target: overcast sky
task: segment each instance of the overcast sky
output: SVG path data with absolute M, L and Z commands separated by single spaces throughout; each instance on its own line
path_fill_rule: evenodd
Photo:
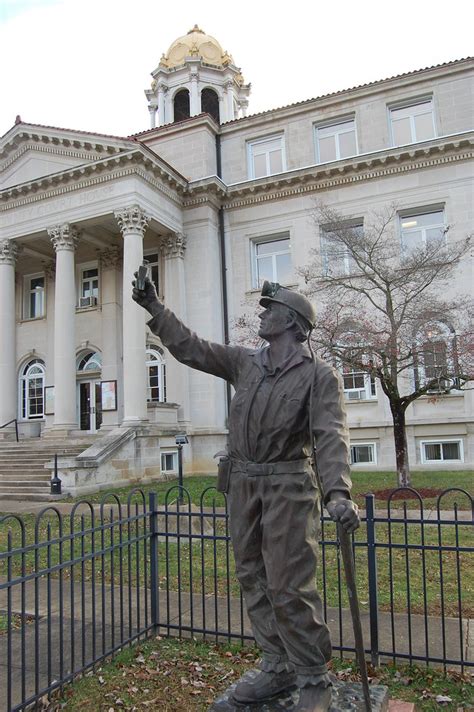
M 402 73 L 472 55 L 472 4 L 467 0 L 452 0 L 447 4 L 438 0 L 398 0 L 394 2 L 367 0 L 294 0 L 290 2 L 191 0 L 0 0 L 0 136 L 13 125 L 17 113 L 26 122 L 121 135 L 126 135 L 150 128 L 144 89 L 150 87 L 150 73 L 158 64 L 161 55 L 176 38 L 184 34 L 196 23 L 232 54 L 246 81 L 252 84 L 249 114 Z

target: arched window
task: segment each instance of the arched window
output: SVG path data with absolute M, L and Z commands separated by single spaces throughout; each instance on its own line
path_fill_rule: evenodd
M 217 123 L 220 123 L 219 108 L 219 99 L 218 95 L 214 90 L 209 88 L 204 88 L 201 93 L 201 112 L 210 114 L 214 118 Z
M 36 419 L 43 418 L 44 414 L 44 391 L 45 369 L 44 362 L 38 359 L 34 359 L 26 364 L 22 370 L 20 380 L 21 417 L 24 419 Z
M 147 347 L 146 352 L 147 382 L 147 401 L 154 402 L 166 402 L 166 367 L 163 355 L 160 349 L 156 347 Z
M 102 366 L 102 362 L 100 354 L 92 351 L 88 351 L 79 355 L 77 359 L 77 371 L 80 372 L 95 371 L 93 372 L 101 371 Z
M 443 392 L 452 388 L 453 379 L 457 371 L 456 342 L 454 330 L 444 322 L 434 321 L 426 324 L 419 330 L 416 336 L 415 350 L 417 365 L 415 372 L 415 383 L 419 387 L 433 380 L 433 386 L 429 388 L 429 392 Z
M 190 117 L 190 97 L 188 89 L 181 89 L 175 95 L 173 104 L 174 106 L 174 122 L 178 122 Z

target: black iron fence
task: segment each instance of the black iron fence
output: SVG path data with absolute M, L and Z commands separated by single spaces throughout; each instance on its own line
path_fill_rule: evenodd
M 212 488 L 205 490 L 196 506 L 185 490 L 182 504 L 175 486 L 159 501 L 158 494 L 135 490 L 123 504 L 111 493 L 98 505 L 81 501 L 66 515 L 49 506 L 36 516 L 6 515 L 0 519 L 0 710 L 21 710 L 63 685 L 130 643 L 153 634 L 176 635 L 199 635 L 216 642 L 253 640 L 235 575 L 225 499 Z M 428 507 L 414 490 L 395 490 L 386 501 L 375 502 L 374 495 L 366 495 L 363 524 L 352 539 L 367 654 L 374 664 L 387 660 L 435 664 L 463 669 L 474 666 L 468 626 L 474 624 L 473 499 L 465 490 L 449 489 Z M 353 636 L 335 526 L 325 517 L 321 523 L 321 551 L 318 580 L 335 651 L 341 655 L 354 653 Z

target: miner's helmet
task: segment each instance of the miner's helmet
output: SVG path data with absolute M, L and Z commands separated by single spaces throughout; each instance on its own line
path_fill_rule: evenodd
M 303 295 L 286 287 L 282 287 L 279 283 L 274 282 L 264 281 L 261 292 L 260 305 L 266 308 L 269 304 L 274 303 L 283 304 L 297 313 L 307 322 L 310 329 L 314 328 L 316 321 L 316 313 L 314 307 L 310 301 Z

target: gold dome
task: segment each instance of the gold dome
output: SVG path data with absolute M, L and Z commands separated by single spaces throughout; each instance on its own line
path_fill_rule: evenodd
M 230 55 L 224 51 L 218 41 L 195 25 L 187 34 L 179 38 L 172 43 L 167 52 L 160 60 L 160 66 L 171 68 L 179 66 L 183 64 L 186 57 L 193 57 L 200 58 L 207 63 L 219 66 L 226 66 L 234 61 Z

